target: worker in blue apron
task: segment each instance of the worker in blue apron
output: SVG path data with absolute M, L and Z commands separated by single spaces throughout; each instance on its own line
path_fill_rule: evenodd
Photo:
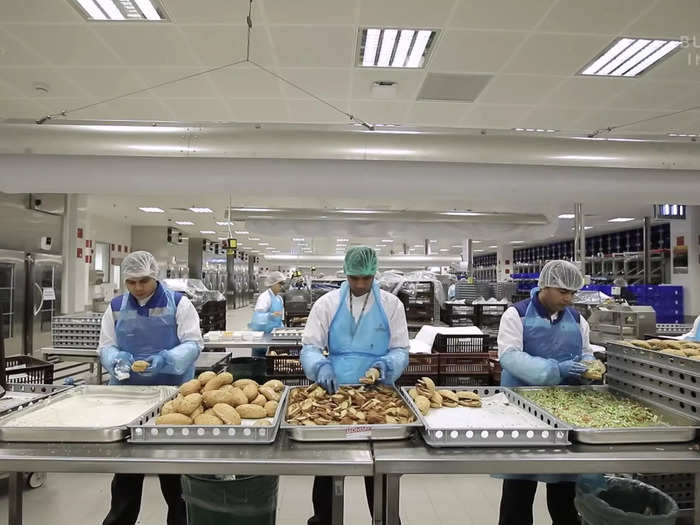
M 572 306 L 574 293 L 584 285 L 584 279 L 576 265 L 567 261 L 555 260 L 547 263 L 541 270 L 537 287 L 531 291 L 531 297 L 508 308 L 501 318 L 498 337 L 499 358 L 502 369 L 501 385 L 506 387 L 529 386 L 574 385 L 580 383 L 586 368 L 580 361 L 594 360 L 589 341 L 589 325 Z M 574 525 L 579 522 L 574 504 L 576 475 L 535 475 L 519 474 L 504 476 L 499 525 L 531 525 L 533 521 L 532 509 L 538 480 L 547 483 L 547 506 L 554 525 Z
M 372 248 L 364 246 L 348 248 L 343 267 L 348 280 L 338 289 L 321 296 L 312 307 L 302 338 L 301 362 L 306 376 L 320 385 L 330 393 L 335 393 L 341 384 L 357 384 L 371 367 L 380 371 L 380 383 L 391 385 L 400 377 L 408 363 L 408 331 L 403 303 L 393 294 L 380 289 L 374 278 L 378 265 L 376 253 Z M 314 481 L 313 498 L 314 516 L 308 520 L 308 525 L 331 525 L 332 478 L 317 476 Z M 371 477 L 365 477 L 366 493 L 371 513 L 373 507 L 373 485 Z M 328 348 L 328 357 L 323 355 L 323 348 Z
M 284 303 L 281 295 L 286 278 L 280 271 L 274 271 L 265 277 L 264 283 L 267 288 L 267 290 L 259 295 L 249 327 L 251 330 L 262 331 L 268 334 L 275 328 L 284 327 Z M 252 355 L 255 357 L 264 357 L 266 353 L 266 347 L 252 348 Z
M 692 329 L 687 333 L 677 338 L 680 340 L 695 342 L 700 342 L 700 315 L 695 320 Z
M 113 299 L 102 320 L 99 350 L 101 363 L 110 374 L 109 385 L 169 385 L 178 386 L 194 377 L 196 360 L 203 346 L 198 313 L 190 301 L 180 293 L 169 290 L 158 281 L 158 266 L 153 256 L 146 251 L 137 251 L 128 255 L 122 263 L 121 270 L 128 292 Z M 111 508 L 102 525 L 134 525 L 139 515 L 144 474 L 115 474 L 111 487 Z M 168 506 L 167 525 L 186 525 L 187 519 L 179 475 L 160 475 L 161 490 Z M 146 361 L 150 366 L 139 374 L 130 368 L 136 360 Z

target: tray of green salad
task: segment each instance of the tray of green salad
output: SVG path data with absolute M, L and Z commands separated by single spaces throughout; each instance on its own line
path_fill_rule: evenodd
M 598 444 L 684 442 L 694 440 L 696 433 L 696 428 L 700 422 L 682 413 L 648 400 L 635 397 L 606 385 L 584 385 L 586 386 L 518 387 L 512 389 L 563 425 L 572 427 L 573 438 L 581 443 Z

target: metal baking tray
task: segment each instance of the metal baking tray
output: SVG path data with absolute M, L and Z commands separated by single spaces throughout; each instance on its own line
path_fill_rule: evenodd
M 287 396 L 283 407 L 281 428 L 287 431 L 291 439 L 298 441 L 368 441 L 402 439 L 410 437 L 414 429 L 422 427 L 414 408 L 404 394 L 394 387 L 409 409 L 413 411 L 416 421 L 406 424 L 383 424 L 349 425 L 300 426 L 287 423 L 286 416 L 288 401 L 291 395 Z M 357 387 L 364 385 L 342 385 Z M 295 388 L 309 388 L 305 386 Z
M 275 441 L 279 428 L 289 388 L 285 387 L 280 399 L 275 416 L 273 417 L 271 426 L 256 427 L 252 426 L 257 420 L 245 419 L 241 425 L 155 425 L 155 419 L 160 414 L 161 406 L 170 399 L 176 397 L 176 394 L 165 400 L 147 417 L 142 421 L 129 427 L 131 431 L 129 442 L 137 444 L 170 443 L 187 444 L 210 444 L 223 443 L 256 444 L 269 444 Z
M 135 421 L 140 421 L 152 415 L 155 408 L 177 393 L 177 388 L 172 386 L 116 386 L 84 385 L 68 389 L 64 392 L 42 399 L 25 409 L 15 411 L 0 417 L 0 442 L 109 442 L 120 441 L 128 436 L 128 426 Z M 54 406 L 64 400 L 81 397 L 93 399 L 97 403 L 99 400 L 128 403 L 140 398 L 148 408 L 130 422 L 116 422 L 99 426 L 48 426 L 36 425 L 17 427 L 7 426 L 12 420 L 50 406 Z
M 40 400 L 72 388 L 71 386 L 50 385 L 40 384 L 19 384 L 9 383 L 7 387 L 6 395 L 0 399 L 0 417 L 14 410 L 21 410 L 35 403 Z
M 550 447 L 567 446 L 571 444 L 569 438 L 570 426 L 557 420 L 531 402 L 518 395 L 511 390 L 499 387 L 455 387 L 445 386 L 438 389 L 447 389 L 455 391 L 469 391 L 477 393 L 482 398 L 492 396 L 496 394 L 503 393 L 511 404 L 526 413 L 540 420 L 547 427 L 527 426 L 516 427 L 480 426 L 466 427 L 436 426 L 430 424 L 430 420 L 419 411 L 408 392 L 413 387 L 402 387 L 402 392 L 409 401 L 412 410 L 417 414 L 422 425 L 421 433 L 427 445 L 434 447 L 516 447 L 527 446 Z M 480 410 L 474 408 L 466 410 Z M 457 410 L 447 408 L 444 410 Z
M 613 393 L 622 397 L 627 397 L 654 410 L 672 426 L 617 428 L 587 428 L 574 426 L 562 421 L 535 403 L 530 402 L 542 412 L 563 425 L 569 425 L 572 429 L 573 438 L 577 441 L 590 444 L 617 444 L 685 442 L 693 440 L 696 434 L 696 428 L 699 422 L 677 411 L 652 402 L 609 385 L 587 385 L 583 386 L 557 386 L 562 389 L 593 390 Z M 534 390 L 539 390 L 543 387 L 517 387 L 512 389 L 517 393 Z

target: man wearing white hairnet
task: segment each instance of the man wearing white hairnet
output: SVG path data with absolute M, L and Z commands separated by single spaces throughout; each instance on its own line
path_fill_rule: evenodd
M 501 318 L 498 336 L 498 348 L 502 374 L 501 385 L 506 387 L 570 384 L 579 384 L 587 368 L 581 361 L 594 361 L 589 341 L 589 324 L 572 306 L 574 293 L 584 285 L 583 275 L 573 263 L 561 260 L 547 262 L 541 270 L 537 287 L 531 291 L 531 297 L 508 308 Z M 577 512 L 574 505 L 576 475 L 535 475 L 519 474 L 505 476 L 501 501 L 499 525 L 531 525 L 533 521 L 532 508 L 538 481 L 547 482 L 547 499 L 548 509 L 554 525 L 578 524 Z
M 249 327 L 251 330 L 262 331 L 269 334 L 274 328 L 278 328 L 283 326 L 284 316 L 284 303 L 281 294 L 283 289 L 283 285 L 286 280 L 285 275 L 278 271 L 274 271 L 265 276 L 264 283 L 267 290 L 259 295 Z M 264 357 L 268 348 L 262 347 L 252 349 L 252 355 L 258 357 Z
M 193 378 L 195 370 L 194 364 L 203 346 L 198 314 L 189 299 L 164 287 L 158 280 L 158 264 L 149 252 L 137 251 L 126 256 L 121 265 L 121 270 L 128 292 L 113 299 L 102 320 L 99 349 L 101 362 L 110 374 L 109 385 L 179 385 Z M 102 525 L 134 525 L 139 515 L 144 474 L 115 474 L 111 487 L 111 508 Z M 185 504 L 183 500 L 179 475 L 160 475 L 161 490 L 168 505 L 167 525 L 185 525 L 187 521 Z M 141 373 L 131 369 L 135 361 L 145 361 L 149 366 Z

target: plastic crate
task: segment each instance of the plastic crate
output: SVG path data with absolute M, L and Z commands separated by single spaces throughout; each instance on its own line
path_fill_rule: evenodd
M 488 335 L 436 334 L 432 348 L 432 353 L 482 353 L 488 351 Z
M 490 382 L 490 375 L 440 375 L 438 382 L 438 386 L 489 386 Z
M 266 355 L 266 375 L 271 378 L 277 378 L 281 379 L 285 377 L 293 377 L 304 376 L 303 368 L 299 356 L 287 355 Z
M 428 376 L 437 375 L 439 372 L 439 362 L 440 358 L 439 354 L 411 354 L 409 357 L 409 363 L 403 373 L 403 375 L 414 376 Z
M 290 386 L 308 386 L 313 382 L 304 375 L 299 376 L 289 377 L 268 377 L 268 379 L 280 379 L 285 385 Z
M 478 375 L 483 374 L 489 377 L 491 368 L 489 362 L 489 357 L 488 353 L 451 353 L 447 354 L 439 354 L 439 375 Z
M 53 384 L 54 368 L 54 364 L 31 356 L 23 355 L 12 356 L 6 357 L 6 375 L 8 383 L 39 384 Z

